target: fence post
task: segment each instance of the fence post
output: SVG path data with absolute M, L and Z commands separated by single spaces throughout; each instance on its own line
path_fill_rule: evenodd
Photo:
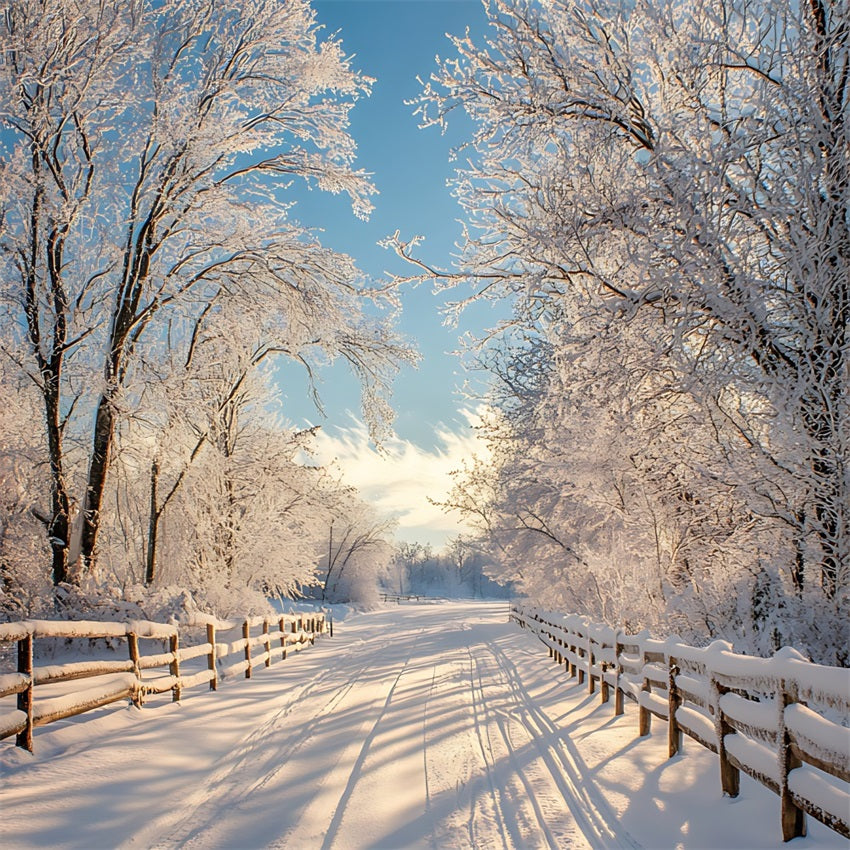
M 243 623 L 243 627 L 242 629 L 245 646 L 244 647 L 244 656 L 247 663 L 245 673 L 245 678 L 248 679 L 252 677 L 251 655 L 250 638 L 250 621 L 246 618 Z
M 677 658 L 668 655 L 668 679 L 667 683 L 668 691 L 668 757 L 673 757 L 682 749 L 683 735 L 676 718 L 676 712 L 681 703 L 681 696 L 675 679 L 679 672 Z
M 271 655 L 270 650 L 271 646 L 269 632 L 269 622 L 267 618 L 264 618 L 263 625 L 263 631 L 265 651 L 266 656 L 264 666 L 268 668 L 271 664 Z
M 585 678 L 585 670 L 581 663 L 583 652 L 581 648 L 581 639 L 582 635 L 577 630 L 576 635 L 575 647 L 576 661 L 576 667 L 577 681 L 579 685 L 584 684 Z
M 29 633 L 18 641 L 18 673 L 26 675 L 29 681 L 26 689 L 18 693 L 16 701 L 17 710 L 26 713 L 26 727 L 16 735 L 16 746 L 33 752 L 33 633 Z
M 621 716 L 624 712 L 624 695 L 620 685 L 620 680 L 622 673 L 622 667 L 620 659 L 623 649 L 619 630 L 616 634 L 614 646 L 615 658 L 615 699 L 614 712 L 615 716 Z
M 179 635 L 176 631 L 169 639 L 169 646 L 172 657 L 169 667 L 170 673 L 174 678 L 175 682 L 172 689 L 172 702 L 179 701 L 182 695 L 182 688 L 180 683 L 179 650 Z
M 728 759 L 725 742 L 725 736 L 735 731 L 725 720 L 720 704 L 721 697 L 728 689 L 721 686 L 712 672 L 710 679 L 711 696 L 714 712 L 722 794 L 731 797 L 737 797 L 739 793 L 740 780 L 739 771 Z
M 216 660 L 216 630 L 214 624 L 208 622 L 206 626 L 207 641 L 210 646 L 210 650 L 207 656 L 208 669 L 213 673 L 209 683 L 209 689 L 213 691 L 217 690 L 218 680 Z
M 280 634 L 280 645 L 282 649 L 282 653 L 281 657 L 284 661 L 287 657 L 286 630 L 286 620 L 284 616 L 279 617 L 278 625 Z
M 797 701 L 796 684 L 782 679 L 780 683 L 781 691 L 777 696 L 780 710 L 779 726 L 777 738 L 780 776 L 781 824 L 784 843 L 807 834 L 805 812 L 794 804 L 788 785 L 788 775 L 794 769 L 801 766 L 802 762 L 793 749 L 785 723 L 785 710 L 788 705 Z
M 578 669 L 576 661 L 577 657 L 577 645 L 574 639 L 574 633 L 571 628 L 568 628 L 567 636 L 568 635 L 567 641 L 569 653 L 568 661 L 569 669 L 569 677 L 572 678 L 578 676 Z
M 600 661 L 600 703 L 607 703 L 610 698 L 609 684 L 606 678 L 606 672 L 610 665 L 605 661 Z M 604 641 L 600 644 L 600 648 L 605 649 Z
M 142 706 L 144 693 L 141 678 L 141 674 L 138 641 L 138 634 L 130 631 L 127 635 L 129 655 L 133 666 L 133 672 L 137 681 L 137 685 L 132 698 L 133 705 L 139 708 Z
M 592 694 L 595 693 L 595 681 L 593 671 L 593 667 L 595 659 L 595 654 L 593 648 L 593 639 L 591 635 L 590 629 L 588 629 L 587 638 L 587 664 L 588 686 L 588 694 Z
M 650 734 L 651 730 L 651 712 L 639 702 L 639 736 L 643 737 Z M 651 685 L 644 672 L 644 668 L 648 662 L 646 650 L 641 645 L 640 649 L 641 653 L 641 673 L 642 679 L 641 692 L 651 692 Z

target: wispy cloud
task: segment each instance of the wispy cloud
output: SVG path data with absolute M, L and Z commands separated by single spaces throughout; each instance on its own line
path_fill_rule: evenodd
M 380 452 L 370 443 L 366 427 L 353 416 L 351 427 L 322 428 L 317 435 L 317 460 L 323 463 L 337 462 L 347 482 L 357 488 L 364 499 L 372 504 L 381 514 L 395 517 L 398 521 L 397 537 L 403 540 L 430 543 L 436 547 L 442 546 L 448 538 L 466 530 L 456 515 L 446 513 L 428 500 L 444 501 L 454 483 L 449 472 L 461 468 L 463 461 L 475 454 L 482 457 L 486 451 L 484 444 L 478 440 L 473 426 L 480 420 L 472 411 L 460 411 L 465 422 L 452 427 L 441 424 L 435 428 L 435 448 L 430 450 L 397 437 L 387 440 Z

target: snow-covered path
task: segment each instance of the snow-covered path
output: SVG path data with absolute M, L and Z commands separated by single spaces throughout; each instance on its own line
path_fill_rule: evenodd
M 331 638 L 245 682 L 228 682 L 218 694 L 193 693 L 181 704 L 119 710 L 36 733 L 37 759 L 8 747 L 0 752 L 0 847 L 318 848 L 614 848 L 668 846 L 778 846 L 778 819 L 764 820 L 777 804 L 772 794 L 753 785 L 751 807 L 726 816 L 723 826 L 745 841 L 734 843 L 711 831 L 711 806 L 733 809 L 715 790 L 700 790 L 710 818 L 702 826 L 684 786 L 707 785 L 703 774 L 714 769 L 708 753 L 694 753 L 666 764 L 673 772 L 670 800 L 656 802 L 665 764 L 660 745 L 642 741 L 640 758 L 630 758 L 635 735 L 627 718 L 617 723 L 618 733 L 592 736 L 612 723 L 611 712 L 567 683 L 535 639 L 508 623 L 506 604 L 449 603 L 399 606 L 349 619 Z M 754 844 L 740 831 L 753 816 L 761 817 L 768 841 Z M 831 846 L 833 836 L 816 830 L 794 848 Z

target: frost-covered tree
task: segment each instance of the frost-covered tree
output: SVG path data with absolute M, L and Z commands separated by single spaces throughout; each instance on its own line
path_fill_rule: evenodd
M 487 597 L 505 598 L 511 594 L 512 588 L 509 582 L 501 584 L 489 578 L 489 573 L 495 572 L 493 559 L 487 552 L 488 541 L 486 537 L 464 534 L 450 539 L 443 549 L 435 551 L 430 544 L 404 542 L 397 545 L 391 567 L 383 581 L 385 586 L 394 593 L 466 598 Z
M 11 0 L 0 19 L 0 146 L 0 254 L 3 278 L 2 351 L 36 383 L 44 403 L 51 498 L 48 525 L 54 583 L 74 577 L 72 565 L 92 571 L 103 521 L 108 474 L 121 424 L 142 412 L 151 363 L 161 345 L 187 338 L 211 306 L 233 298 L 254 299 L 268 317 L 266 348 L 312 366 L 326 359 L 345 357 L 364 386 L 367 421 L 379 432 L 390 416 L 384 390 L 400 358 L 408 356 L 384 323 L 364 308 L 364 298 L 388 307 L 387 295 L 367 291 L 350 259 L 322 248 L 290 215 L 287 188 L 295 178 L 350 197 L 356 215 L 369 213 L 372 188 L 366 176 L 354 168 L 355 145 L 347 131 L 349 110 L 372 81 L 353 71 L 338 39 L 323 38 L 307 0 L 209 0 L 150 3 L 132 0 Z M 69 439 L 85 458 L 69 469 Z M 79 501 L 79 522 L 72 528 L 71 505 Z
M 518 579 L 523 591 L 596 616 L 642 626 L 668 626 L 681 611 L 688 626 L 704 634 L 718 633 L 717 601 L 745 577 L 759 551 L 776 542 L 774 523 L 755 523 L 732 480 L 753 475 L 752 465 L 734 471 L 727 462 L 719 437 L 734 438 L 705 421 L 705 407 L 664 378 L 644 335 L 633 337 L 634 325 L 623 325 L 585 337 L 572 332 L 570 339 L 550 329 L 550 344 L 525 342 L 524 356 L 534 356 L 535 370 L 516 369 L 521 353 L 507 352 L 507 363 L 492 366 L 504 378 L 497 392 L 498 404 L 480 429 L 494 460 L 489 466 L 476 461 L 456 475 L 456 486 L 448 505 L 473 520 L 488 540 L 495 576 Z M 699 613 L 710 612 L 710 624 Z
M 327 493 L 327 518 L 322 532 L 324 536 L 324 555 L 320 564 L 322 599 L 334 602 L 350 601 L 371 606 L 377 599 L 377 580 L 386 570 L 393 556 L 393 548 L 390 538 L 396 524 L 395 520 L 380 517 L 370 505 L 362 500 L 353 488 L 340 486 L 341 482 Z
M 43 435 L 34 424 L 40 421 L 39 398 L 34 388 L 0 364 L 0 395 L 4 401 L 0 409 L 0 616 L 22 617 L 47 594 L 49 583 L 44 570 L 34 569 L 34 565 L 44 563 L 48 545 L 43 528 L 41 495 L 44 489 L 46 473 L 42 463 Z
M 477 284 L 473 298 L 511 297 L 515 308 L 510 331 L 523 338 L 500 377 L 512 382 L 530 368 L 549 369 L 535 359 L 538 338 L 558 351 L 564 334 L 548 331 L 552 324 L 581 333 L 632 324 L 637 330 L 628 344 L 640 346 L 644 334 L 658 373 L 656 415 L 668 440 L 682 404 L 694 412 L 690 448 L 702 442 L 717 463 L 693 478 L 710 482 L 711 507 L 719 511 L 731 488 L 740 518 L 773 522 L 778 536 L 763 559 L 788 565 L 796 590 L 819 588 L 834 645 L 850 572 L 848 441 L 850 389 L 848 194 L 850 190 L 850 27 L 846 3 L 821 0 L 789 4 L 780 0 L 539 2 L 532 0 L 495 0 L 488 4 L 491 36 L 479 45 L 469 36 L 454 38 L 455 56 L 441 63 L 420 102 L 425 124 L 442 124 L 463 109 L 475 125 L 454 187 L 469 219 L 460 274 Z M 652 494 L 664 492 L 664 453 L 646 456 L 638 479 Z M 695 450 L 684 479 L 700 470 Z M 615 351 L 608 365 L 623 362 Z

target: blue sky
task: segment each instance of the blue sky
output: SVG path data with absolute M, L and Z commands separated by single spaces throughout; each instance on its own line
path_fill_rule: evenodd
M 375 243 L 399 228 L 404 239 L 418 233 L 427 237 L 419 253 L 433 264 L 448 268 L 460 230 L 460 209 L 446 185 L 455 165 L 449 161 L 451 147 L 461 139 L 462 126 L 443 136 L 436 128 L 419 129 L 412 107 L 403 103 L 420 93 L 417 75 L 426 78 L 435 67 L 435 54 L 447 55 L 452 48 L 444 33 L 462 33 L 467 26 L 479 32 L 484 28 L 484 12 L 478 0 L 314 0 L 313 5 L 328 34 L 339 31 L 346 53 L 354 56 L 353 67 L 376 79 L 371 97 L 358 103 L 352 113 L 351 132 L 358 144 L 358 166 L 373 174 L 379 193 L 374 199 L 375 210 L 367 223 L 355 219 L 345 198 L 317 192 L 300 192 L 296 215 L 303 223 L 323 229 L 322 242 L 351 255 L 366 274 L 382 279 L 386 270 L 408 274 L 414 271 Z M 485 306 L 465 316 L 461 328 L 445 327 L 440 311 L 445 302 L 461 296 L 461 291 L 435 296 L 427 283 L 404 293 L 401 331 L 418 346 L 423 357 L 418 370 L 405 369 L 395 387 L 396 434 L 431 449 L 437 442 L 432 428 L 441 422 L 467 424 L 457 413 L 462 401 L 454 390 L 465 380 L 459 360 L 450 353 L 458 347 L 458 335 L 467 328 L 481 328 L 495 319 Z M 349 423 L 348 411 L 359 410 L 359 389 L 343 365 L 324 372 L 320 391 L 328 418 L 322 420 L 308 400 L 302 374 L 287 368 L 281 378 L 285 415 L 297 425 L 307 420 L 329 426 Z
M 420 233 L 426 238 L 418 253 L 433 265 L 449 268 L 460 232 L 460 209 L 446 184 L 454 169 L 449 153 L 467 128 L 456 120 L 444 136 L 436 128 L 420 129 L 412 107 L 404 104 L 422 90 L 416 76 L 426 79 L 435 68 L 435 55 L 449 56 L 453 49 L 445 34 L 483 33 L 486 16 L 479 0 L 314 0 L 313 6 L 328 35 L 338 32 L 355 68 L 376 79 L 371 97 L 360 102 L 352 112 L 351 132 L 358 144 L 358 166 L 371 173 L 380 194 L 374 198 L 375 210 L 367 223 L 355 218 L 344 198 L 300 190 L 295 215 L 305 224 L 323 229 L 322 240 L 329 247 L 351 254 L 365 273 L 380 280 L 387 270 L 407 274 L 413 270 L 375 243 L 398 229 L 404 239 Z M 404 369 L 395 385 L 396 438 L 386 443 L 387 455 L 376 454 L 361 426 L 351 417 L 359 412 L 359 387 L 343 365 L 324 371 L 319 389 L 327 416 L 321 417 L 308 399 L 305 377 L 293 365 L 279 372 L 284 416 L 295 425 L 322 424 L 319 451 L 321 461 L 337 460 L 347 479 L 381 510 L 399 517 L 398 538 L 440 544 L 460 530 L 457 521 L 429 505 L 428 498 L 444 498 L 450 482 L 446 474 L 475 448 L 468 410 L 475 405 L 457 393 L 465 380 L 481 378 L 464 373 L 460 360 L 451 353 L 459 347 L 458 336 L 466 330 L 478 331 L 496 322 L 497 313 L 482 305 L 464 314 L 459 327 L 447 327 L 440 312 L 445 303 L 465 294 L 458 290 L 436 296 L 427 283 L 404 293 L 401 330 L 419 349 L 422 359 L 418 370 Z

